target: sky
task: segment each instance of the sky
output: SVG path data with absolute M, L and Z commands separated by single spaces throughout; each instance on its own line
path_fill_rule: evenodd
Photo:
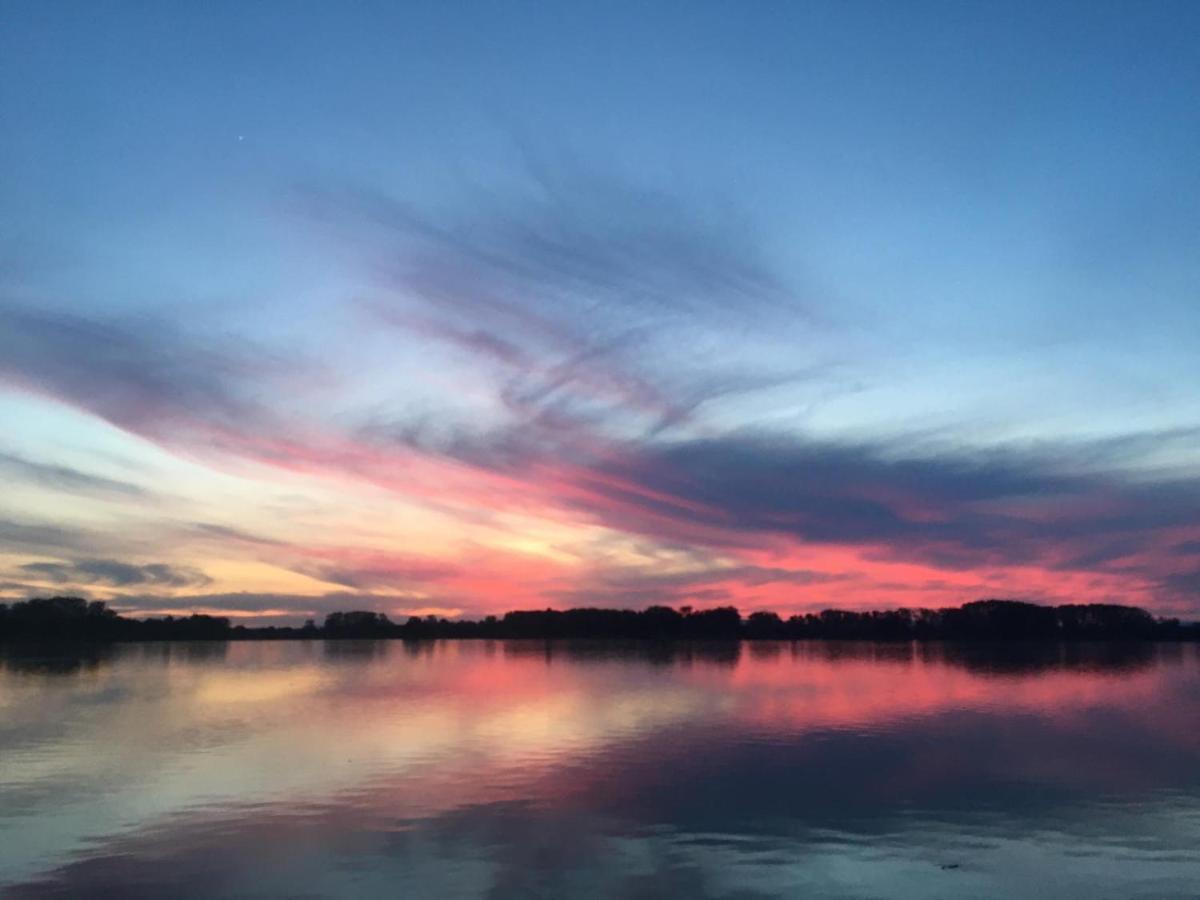
M 942 607 L 985 597 L 1140 604 L 1162 615 L 1200 617 L 1200 6 L 1193 3 L 122 3 L 0 2 L 0 601 L 70 592 L 137 614 L 219 613 L 247 623 L 292 623 L 340 609 L 473 617 L 526 607 L 731 605 L 794 614 L 829 608 Z

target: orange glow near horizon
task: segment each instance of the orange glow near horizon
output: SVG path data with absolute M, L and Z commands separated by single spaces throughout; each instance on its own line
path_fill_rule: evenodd
M 213 437 L 223 454 L 215 460 L 173 455 L 174 442 L 143 441 L 110 430 L 122 452 L 143 454 L 154 469 L 178 468 L 179 510 L 164 526 L 126 533 L 153 561 L 204 573 L 204 582 L 156 582 L 154 573 L 117 573 L 110 582 L 73 581 L 54 555 L 19 551 L 6 556 L 8 567 L 40 594 L 78 592 L 142 614 L 222 613 L 242 621 L 297 621 L 338 609 L 369 608 L 396 616 L 482 617 L 515 609 L 734 605 L 744 613 L 767 609 L 785 616 L 829 608 L 870 609 L 954 606 L 989 596 L 1047 602 L 1118 602 L 1185 617 L 1192 611 L 1185 598 L 1158 591 L 1152 572 L 1187 574 L 1188 560 L 1169 549 L 1199 541 L 1197 529 L 1182 524 L 1163 531 L 1159 545 L 1135 545 L 1113 565 L 1091 566 L 1071 561 L 1090 549 L 1087 541 L 1031 547 L 1026 556 L 884 541 L 807 541 L 768 530 L 745 530 L 719 508 L 583 465 L 539 464 L 524 472 L 501 472 L 406 449 L 389 451 L 319 433 L 261 443 L 228 434 Z M 1118 501 L 1102 495 L 1064 510 L 1029 501 L 1008 504 L 1005 513 L 1045 528 L 1055 517 L 1109 514 Z M 936 505 L 893 490 L 888 501 L 918 527 L 941 521 Z M 96 528 L 109 520 L 80 504 L 80 526 Z M 285 501 L 303 514 L 273 514 L 256 510 L 256 497 L 267 508 Z M 601 457 L 621 464 L 619 449 L 610 446 Z M 186 520 L 217 524 L 187 529 Z

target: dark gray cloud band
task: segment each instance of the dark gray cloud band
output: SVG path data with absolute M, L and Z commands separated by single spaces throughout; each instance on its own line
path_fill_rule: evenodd
M 126 588 L 130 587 L 185 588 L 202 587 L 211 583 L 211 579 L 196 568 L 158 563 L 136 564 L 110 559 L 84 559 L 73 561 L 38 562 L 21 565 L 19 570 L 35 579 L 60 585 Z

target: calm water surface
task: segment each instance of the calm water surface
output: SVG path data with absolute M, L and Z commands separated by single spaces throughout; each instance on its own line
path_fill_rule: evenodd
M 284 642 L 129 645 L 78 651 L 10 647 L 0 651 L 0 886 L 5 897 L 806 897 L 1200 897 L 1200 648 L 1193 646 L 899 646 L 823 643 L 671 646 L 505 642 Z

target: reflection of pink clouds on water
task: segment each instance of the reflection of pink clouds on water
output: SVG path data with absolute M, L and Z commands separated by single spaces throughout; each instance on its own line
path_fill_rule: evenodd
M 14 897 L 136 883 L 163 894 L 186 884 L 205 894 L 239 893 L 251 882 L 260 890 L 335 892 L 345 866 L 411 891 L 474 895 L 537 871 L 549 878 L 583 877 L 593 859 L 623 859 L 632 869 L 590 873 L 619 897 L 648 853 L 673 858 L 707 886 L 778 876 L 795 888 L 812 873 L 760 868 L 739 829 L 747 828 L 786 857 L 855 866 L 886 885 L 889 853 L 909 862 L 918 881 L 962 833 L 998 854 L 999 841 L 1013 841 L 1022 859 L 1043 850 L 1011 835 L 1043 827 L 1059 828 L 1055 852 L 1089 852 L 1135 827 L 1152 832 L 1152 846 L 1176 846 L 1200 835 L 1174 816 L 1171 793 L 1193 796 L 1200 749 L 1195 692 L 1200 666 L 1195 647 L 1025 647 L 807 643 L 695 644 L 351 641 L 231 645 L 210 659 L 131 647 L 85 673 L 64 677 L 0 675 L 10 725 L 30 732 L 27 750 L 8 754 L 0 792 L 35 789 L 43 799 L 15 819 L 0 817 L 10 855 L 0 877 L 27 884 Z M 997 871 L 973 874 L 966 891 L 995 896 Z M 127 831 L 113 812 L 132 803 L 142 810 Z M 645 876 L 671 896 L 667 871 Z M 877 830 L 888 842 L 864 858 Z M 53 720 L 67 725 L 37 732 L 36 724 Z M 1092 802 L 1106 796 L 1120 800 L 1112 809 Z
M 952 710 L 1068 716 L 1096 707 L 1137 711 L 1151 708 L 1173 679 L 1193 677 L 1198 664 L 1190 645 L 1131 646 L 1112 655 L 1093 651 L 1086 646 L 1033 645 L 1014 671 L 993 670 L 986 646 L 951 650 L 933 645 L 797 642 L 730 645 L 732 665 L 718 665 L 677 646 L 665 663 L 654 664 L 640 655 L 637 645 L 609 649 L 603 643 L 483 642 L 378 643 L 364 668 L 351 668 L 352 681 L 316 676 L 321 668 L 296 672 L 285 660 L 287 645 L 280 645 L 276 663 L 254 668 L 252 683 L 230 673 L 207 677 L 202 690 L 211 695 L 221 684 L 233 701 L 260 696 L 278 678 L 281 692 L 291 686 L 308 694 L 321 684 L 333 694 L 364 702 L 413 704 L 434 699 L 451 710 L 501 712 L 516 708 L 554 707 L 584 695 L 594 704 L 598 690 L 610 689 L 609 699 L 640 693 L 641 684 L 626 671 L 631 661 L 640 669 L 668 674 L 673 697 L 718 698 L 722 715 L 804 730 L 851 725 L 865 726 Z M 259 654 L 258 646 L 234 644 L 231 655 L 245 650 Z M 365 648 L 365 642 L 347 642 L 346 650 Z M 995 653 L 1012 655 L 1013 648 L 992 648 Z M 1175 655 L 1177 666 L 1160 665 Z
M 801 644 L 780 645 L 778 655 L 756 654 L 753 645 L 726 677 L 705 672 L 699 677 L 719 679 L 736 689 L 738 713 L 771 726 L 787 725 L 798 730 L 845 726 L 869 726 L 898 719 L 931 715 L 950 709 L 1067 716 L 1093 706 L 1133 709 L 1162 693 L 1164 672 L 1156 667 L 1130 672 L 1040 670 L 1034 674 L 1002 677 L 969 672 L 940 658 L 923 658 L 921 649 L 883 647 L 859 657 L 829 659 Z

